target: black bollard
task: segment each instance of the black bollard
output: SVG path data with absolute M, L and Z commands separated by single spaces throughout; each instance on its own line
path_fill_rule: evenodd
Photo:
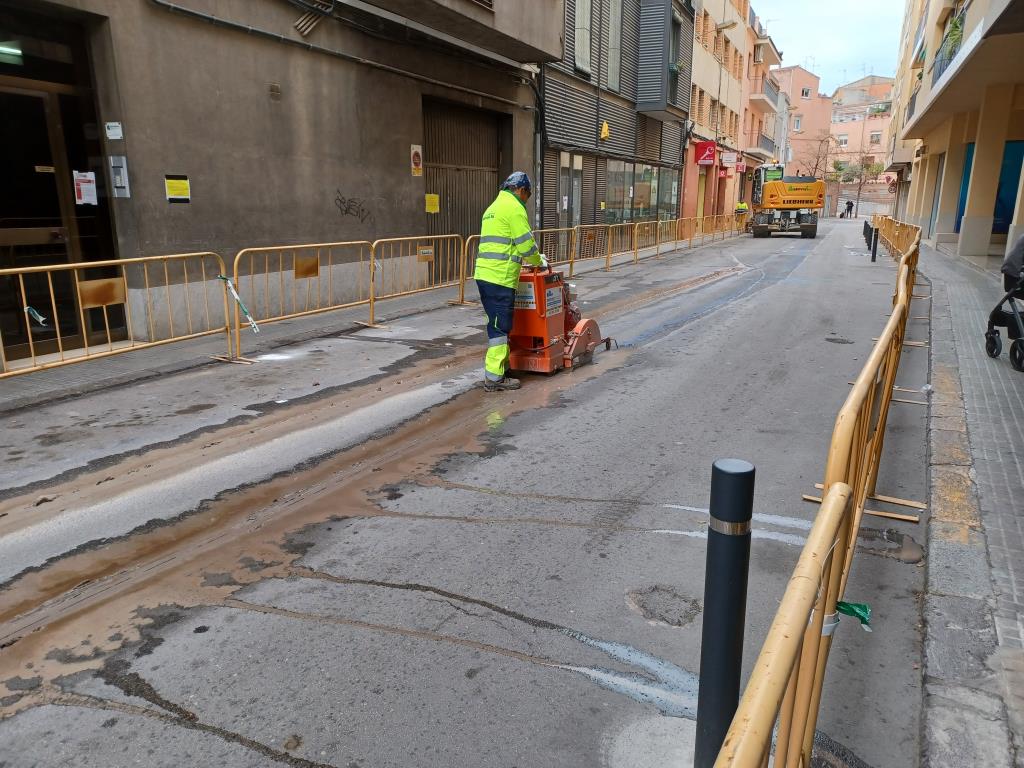
M 871 261 L 876 263 L 879 234 L 879 228 L 875 227 L 873 233 L 871 247 Z
M 713 464 L 712 473 L 701 651 L 694 768 L 713 768 L 739 702 L 741 668 L 749 565 L 755 468 L 748 462 L 737 459 L 720 459 Z

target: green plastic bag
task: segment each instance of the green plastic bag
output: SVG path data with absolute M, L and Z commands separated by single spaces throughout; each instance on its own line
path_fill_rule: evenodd
M 836 604 L 836 612 L 856 618 L 860 621 L 861 626 L 865 631 L 870 632 L 874 631 L 870 628 L 871 610 L 869 604 L 855 603 L 851 603 L 839 601 Z

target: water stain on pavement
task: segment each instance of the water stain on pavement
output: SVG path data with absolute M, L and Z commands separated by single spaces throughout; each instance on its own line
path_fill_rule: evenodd
M 307 549 L 296 542 L 295 533 L 341 517 L 373 517 L 384 512 L 372 499 L 381 486 L 397 486 L 411 477 L 428 475 L 437 464 L 456 453 L 483 453 L 490 449 L 479 438 L 487 432 L 487 415 L 498 409 L 507 416 L 546 406 L 563 391 L 583 383 L 628 360 L 629 351 L 602 354 L 596 363 L 556 377 L 530 379 L 519 393 L 497 397 L 476 389 L 431 409 L 384 436 L 322 460 L 314 466 L 227 494 L 176 520 L 146 526 L 133 534 L 81 550 L 36 571 L 28 572 L 2 590 L 5 605 L 0 611 L 0 644 L 7 646 L 0 662 L 0 675 L 32 665 L 47 680 L 99 666 L 101 658 L 140 638 L 151 618 L 145 615 L 145 606 L 176 605 L 182 608 L 220 604 L 241 586 L 285 573 Z M 95 656 L 68 664 L 47 655 L 55 648 L 74 648 L 85 636 L 121 638 L 97 643 Z M 169 449 L 171 465 L 197 461 L 189 446 Z M 87 495 L 116 493 L 115 482 L 97 486 L 87 481 L 76 485 Z M 321 400 L 304 410 L 312 421 L 334 404 Z M 168 466 L 149 454 L 144 460 L 167 473 Z M 11 713 L 0 709 L 0 718 Z

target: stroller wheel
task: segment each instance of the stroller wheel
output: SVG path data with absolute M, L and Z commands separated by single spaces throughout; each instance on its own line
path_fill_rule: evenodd
M 1024 340 L 1020 339 L 1013 340 L 1010 350 L 1010 361 L 1012 366 L 1015 370 L 1024 372 Z
M 990 331 L 986 333 L 985 349 L 987 354 L 990 358 L 997 358 L 1000 356 L 1002 349 L 1002 344 L 999 332 L 997 331 Z

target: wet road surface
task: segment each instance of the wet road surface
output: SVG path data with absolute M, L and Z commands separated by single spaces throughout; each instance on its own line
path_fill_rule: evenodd
M 759 468 L 744 669 L 752 665 L 816 508 L 799 500 L 821 478 L 832 421 L 885 318 L 895 273 L 890 263 L 869 264 L 853 227 L 839 225 L 817 240 L 743 238 L 629 272 L 597 273 L 578 280 L 585 313 L 594 312 L 621 347 L 574 373 L 529 378 L 519 393 L 486 396 L 476 385 L 476 310 L 459 308 L 404 321 L 390 331 L 318 341 L 247 372 L 248 402 L 191 412 L 204 371 L 160 381 L 165 390 L 106 393 L 65 403 L 21 426 L 37 435 L 66 432 L 68 419 L 96 420 L 118 399 L 136 409 L 139 422 L 111 427 L 120 439 L 100 444 L 83 434 L 52 444 L 9 484 L 0 511 L 5 590 L 0 635 L 0 743 L 8 766 L 212 765 L 453 766 L 654 766 L 683 755 L 695 710 L 710 464 L 722 456 L 746 457 Z M 849 599 L 873 604 L 874 635 L 845 622 L 834 648 L 819 729 L 837 743 L 828 749 L 842 765 L 915 765 L 918 753 L 921 557 L 914 529 L 872 520 L 848 589 Z M 894 412 L 879 489 L 898 498 L 924 498 L 924 408 Z M 927 350 L 911 349 L 904 360 L 901 384 L 925 384 Z M 173 419 L 155 420 L 141 410 L 147 397 L 175 404 Z M 359 350 L 367 375 L 337 381 Z M 321 371 L 294 363 L 318 350 Z

